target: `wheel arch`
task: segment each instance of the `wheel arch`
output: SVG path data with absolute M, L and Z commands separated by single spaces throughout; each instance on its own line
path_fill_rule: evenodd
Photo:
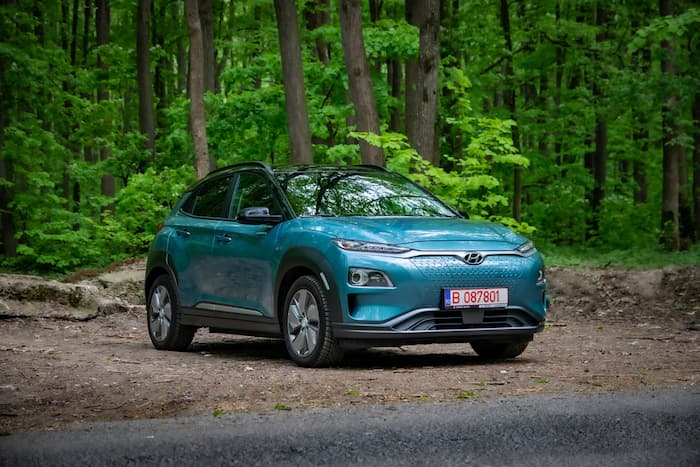
M 335 322 L 340 321 L 342 317 L 342 308 L 333 270 L 329 262 L 319 251 L 309 248 L 298 248 L 286 253 L 281 262 L 278 271 L 275 287 L 275 310 L 277 321 L 281 327 L 282 323 L 281 318 L 286 295 L 296 279 L 305 275 L 311 275 L 319 279 L 328 294 L 329 304 L 331 308 L 331 319 Z
M 148 262 L 144 285 L 144 291 L 146 303 L 148 303 L 148 296 L 152 286 L 156 279 L 162 275 L 167 275 L 170 279 L 175 293 L 178 294 L 178 300 L 179 298 L 179 291 L 177 285 L 177 277 L 175 273 L 167 264 L 165 254 L 161 253 L 154 257 L 154 256 L 149 257 Z

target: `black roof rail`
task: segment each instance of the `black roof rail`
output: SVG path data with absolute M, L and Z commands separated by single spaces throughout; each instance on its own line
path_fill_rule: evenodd
M 386 167 L 373 164 L 358 164 L 354 166 L 361 167 L 363 167 L 376 169 L 386 172 L 390 171 L 386 168 Z
M 208 173 L 207 176 L 220 172 L 228 170 L 248 167 L 253 168 L 260 168 L 272 174 L 272 168 L 267 164 L 263 162 L 259 161 L 246 161 L 232 164 L 216 169 Z

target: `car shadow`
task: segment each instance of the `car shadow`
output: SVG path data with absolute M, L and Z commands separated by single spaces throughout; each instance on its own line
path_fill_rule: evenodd
M 458 351 L 440 351 L 440 346 L 436 345 L 434 350 L 426 351 L 403 350 L 403 348 L 377 349 L 372 349 L 350 352 L 346 354 L 341 366 L 348 369 L 406 369 L 466 366 L 477 366 L 507 363 L 510 365 L 527 363 L 526 359 L 521 358 L 508 360 L 489 360 L 481 358 L 474 354 Z
M 213 355 L 225 357 L 244 358 L 249 358 L 257 360 L 276 360 L 291 361 L 288 357 L 284 343 L 281 339 L 275 339 L 244 337 L 237 338 L 225 337 L 223 339 L 217 340 L 209 340 L 201 342 L 194 341 L 189 350 L 193 352 L 207 353 Z
M 341 363 L 333 368 L 340 369 L 409 369 L 435 367 L 466 366 L 478 366 L 508 363 L 508 365 L 524 365 L 532 362 L 524 356 L 507 360 L 492 360 L 480 358 L 475 354 L 469 352 L 469 345 L 465 343 L 464 350 L 458 350 L 453 346 L 447 349 L 444 345 L 431 345 L 396 347 L 346 351 L 345 355 Z M 239 338 L 226 338 L 219 340 L 195 341 L 190 348 L 191 352 L 204 353 L 224 358 L 235 358 L 259 360 L 276 361 L 284 365 L 295 365 L 288 356 L 283 340 L 275 339 L 243 337 Z

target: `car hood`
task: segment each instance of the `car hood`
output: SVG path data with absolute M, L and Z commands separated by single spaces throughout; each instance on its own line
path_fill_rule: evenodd
M 317 218 L 304 218 L 304 228 L 324 233 L 332 237 L 397 245 L 419 250 L 483 249 L 496 250 L 512 250 L 528 240 L 501 225 L 485 222 L 454 218 L 398 217 L 363 217 Z

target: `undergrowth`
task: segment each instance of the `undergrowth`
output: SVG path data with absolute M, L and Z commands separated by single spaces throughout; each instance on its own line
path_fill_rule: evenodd
M 572 246 L 556 246 L 544 244 L 536 244 L 542 254 L 547 266 L 578 267 L 619 267 L 637 269 L 657 268 L 672 265 L 700 265 L 700 244 L 693 245 L 690 250 L 675 252 L 665 252 L 660 245 L 651 247 L 623 249 L 613 249 Z

